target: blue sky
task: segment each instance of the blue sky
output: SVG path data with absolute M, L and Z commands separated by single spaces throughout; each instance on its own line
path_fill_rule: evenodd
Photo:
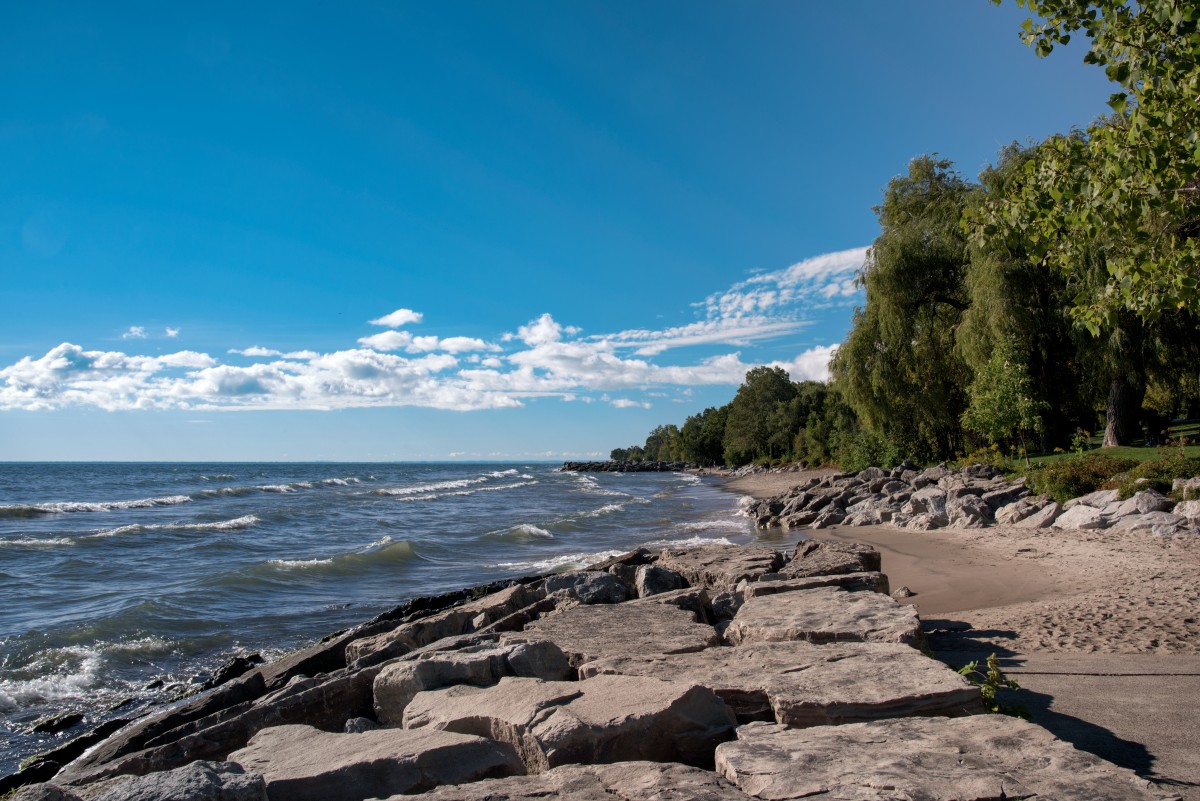
M 542 2 L 287 4 L 38 3 L 9 5 L 0 28 L 0 255 L 4 303 L 0 326 L 0 459 L 215 460 L 562 458 L 598 454 L 643 439 L 649 428 L 728 401 L 747 368 L 760 364 L 784 365 L 796 379 L 820 377 L 860 298 L 851 280 L 878 228 L 873 212 L 885 184 L 917 154 L 940 152 L 971 178 L 1005 145 L 1084 125 L 1104 111 L 1110 87 L 1076 45 L 1041 61 L 1017 39 L 1021 10 L 980 0 L 656 3 Z

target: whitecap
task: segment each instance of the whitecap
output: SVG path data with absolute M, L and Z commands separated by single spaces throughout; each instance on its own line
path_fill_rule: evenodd
M 69 538 L 52 538 L 42 539 L 30 537 L 24 537 L 12 539 L 0 539 L 0 546 L 48 547 L 59 546 L 68 546 L 73 544 L 73 540 Z
M 490 472 L 485 475 L 495 478 L 500 478 L 515 475 L 517 475 L 519 471 L 515 469 L 506 469 L 508 470 Z
M 500 491 L 518 488 L 537 484 L 537 480 L 532 480 L 509 484 L 486 487 L 476 487 L 471 489 L 448 492 L 419 495 L 401 498 L 401 500 L 410 502 L 434 500 L 446 497 L 458 497 L 474 495 L 479 492 L 490 491 Z
M 175 505 L 191 502 L 192 498 L 186 495 L 176 495 L 150 498 L 120 501 L 96 502 L 57 502 L 0 506 L 0 517 L 23 517 L 42 514 L 85 512 L 99 512 L 126 509 L 145 508 Z
M 134 524 L 98 531 L 87 538 L 109 537 L 126 534 L 165 530 L 192 531 L 233 531 L 248 528 L 262 522 L 256 515 L 246 515 L 241 517 L 229 520 L 207 522 L 189 523 Z
M 491 567 L 537 574 L 563 571 L 571 569 L 578 569 L 624 553 L 624 551 L 611 550 L 598 552 L 565 554 L 538 560 L 494 563 Z
M 30 668 L 44 670 L 42 675 L 27 679 L 0 679 L 0 712 L 12 712 L 42 704 L 90 695 L 101 674 L 102 656 L 94 650 L 77 646 L 50 651 L 37 660 Z
M 428 493 L 446 489 L 455 489 L 462 488 L 485 482 L 488 478 L 482 477 L 474 479 L 462 479 L 439 482 L 398 487 L 384 488 L 372 490 L 373 494 L 392 496 L 404 496 Z
M 645 545 L 656 547 L 675 548 L 693 547 L 707 545 L 734 545 L 737 544 L 728 539 L 723 537 L 712 538 L 699 536 L 693 536 L 688 538 L 672 539 L 662 539 L 649 542 Z

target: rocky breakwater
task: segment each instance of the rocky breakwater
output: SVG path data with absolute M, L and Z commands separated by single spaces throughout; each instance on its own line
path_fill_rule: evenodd
M 582 570 L 415 601 L 271 664 L 257 666 L 196 698 L 128 724 L 82 753 L 47 755 L 41 764 L 44 782 L 21 787 L 17 799 L 178 801 L 427 799 L 728 800 L 807 798 L 870 799 L 1168 799 L 1132 773 L 1074 749 L 1033 724 L 983 713 L 978 689 L 927 654 L 915 609 L 891 600 L 878 553 L 866 546 L 804 542 L 795 552 L 722 545 L 656 551 L 640 549 Z
M 1200 500 L 1176 501 L 1154 490 L 1144 490 L 1127 499 L 1119 499 L 1117 490 L 1100 491 L 1060 504 L 1047 496 L 1033 494 L 1022 479 L 1009 482 L 991 465 L 976 464 L 955 471 L 942 466 L 921 469 L 907 461 L 893 469 L 868 468 L 857 473 L 839 473 L 802 482 L 781 495 L 754 504 L 748 511 L 760 529 L 774 527 L 819 529 L 834 525 L 888 525 L 899 528 L 925 530 L 947 527 L 972 529 L 1007 524 L 1022 528 L 1109 528 L 1146 531 L 1159 536 L 1188 536 L 1200 534 Z M 1185 487 L 1199 478 L 1175 483 Z
M 578 462 L 563 462 L 562 471 L 579 472 L 619 472 L 626 473 L 649 472 L 677 472 L 696 467 L 693 463 L 650 461 L 608 461 Z

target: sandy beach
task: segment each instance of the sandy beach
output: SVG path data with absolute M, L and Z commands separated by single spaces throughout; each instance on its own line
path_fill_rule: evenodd
M 1009 527 L 912 531 L 882 526 L 842 527 L 792 532 L 794 537 L 864 542 L 879 549 L 893 590 L 905 586 L 915 594 L 906 601 L 917 607 L 931 634 L 930 642 L 940 657 L 953 664 L 995 652 L 1023 688 L 1014 701 L 1028 707 L 1035 720 L 1078 746 L 1170 785 L 1186 799 L 1200 799 L 1200 758 L 1194 748 L 1195 720 L 1200 711 L 1200 667 L 1193 658 L 1200 650 L 1200 542 L 1111 530 L 1034 530 Z M 725 489 L 759 498 L 772 497 L 818 473 L 754 474 L 727 481 Z

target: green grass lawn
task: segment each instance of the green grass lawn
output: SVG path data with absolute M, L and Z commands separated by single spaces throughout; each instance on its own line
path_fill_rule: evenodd
M 1178 447 L 1119 446 L 1110 448 L 1094 448 L 1084 452 L 1086 454 L 1101 454 L 1115 457 L 1132 459 L 1142 462 L 1150 461 L 1168 456 L 1177 456 L 1181 453 Z M 1056 454 L 1031 455 L 1030 460 L 1033 466 L 1046 465 L 1066 459 L 1079 457 L 1074 451 Z M 1189 445 L 1183 449 L 1183 455 L 1187 457 L 1200 457 L 1200 445 Z

